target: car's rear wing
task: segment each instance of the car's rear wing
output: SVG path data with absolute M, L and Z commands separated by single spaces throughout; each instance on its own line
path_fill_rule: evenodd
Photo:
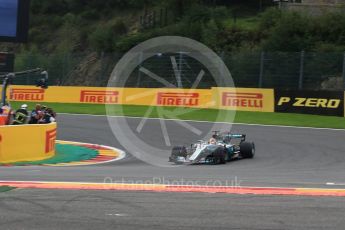
M 243 141 L 247 140 L 246 139 L 246 134 L 229 134 L 230 138 L 235 139 L 241 139 Z
M 235 139 L 241 139 L 241 142 L 246 140 L 246 134 L 234 134 L 230 133 L 225 135 L 224 134 L 224 138 Z
M 227 139 L 229 140 L 234 139 L 240 139 L 241 141 L 242 142 L 246 140 L 246 134 L 240 134 L 236 133 L 226 132 L 221 133 L 220 131 L 213 131 L 213 136 L 211 137 L 218 139 L 224 139 L 222 140 Z

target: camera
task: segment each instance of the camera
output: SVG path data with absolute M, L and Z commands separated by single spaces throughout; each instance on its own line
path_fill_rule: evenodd
M 41 73 L 42 77 L 38 80 L 36 82 L 36 86 L 39 87 L 44 88 L 42 89 L 47 89 L 48 87 L 48 75 L 47 71 L 42 71 Z

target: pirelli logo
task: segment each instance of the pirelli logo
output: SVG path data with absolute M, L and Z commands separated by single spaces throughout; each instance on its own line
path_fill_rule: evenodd
M 244 107 L 251 108 L 263 108 L 263 94 L 259 93 L 247 93 L 227 92 L 223 92 L 222 97 L 222 106 Z
M 181 106 L 198 106 L 199 104 L 199 93 L 167 93 L 159 92 L 157 95 L 157 105 L 162 105 Z
M 15 89 L 11 89 L 10 94 L 10 98 L 11 100 L 26 101 L 44 101 L 45 91 L 44 89 L 23 89 L 17 88 Z
M 48 153 L 54 150 L 55 149 L 55 145 L 56 139 L 57 129 L 53 129 L 53 130 L 46 131 L 46 138 L 45 149 L 45 153 Z
M 105 90 L 101 91 L 89 90 L 82 90 L 80 94 L 80 102 L 87 103 L 93 103 L 110 104 L 114 104 L 118 103 L 119 92 L 117 91 L 109 91 Z

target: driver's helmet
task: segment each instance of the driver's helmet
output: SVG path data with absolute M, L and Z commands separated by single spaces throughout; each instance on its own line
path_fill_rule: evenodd
M 217 140 L 216 139 L 212 137 L 211 139 L 210 137 L 209 144 L 211 144 L 215 145 L 217 142 Z

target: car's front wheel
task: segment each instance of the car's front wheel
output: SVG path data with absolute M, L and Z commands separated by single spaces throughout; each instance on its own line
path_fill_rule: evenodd
M 226 164 L 226 150 L 225 152 L 224 148 L 220 147 L 216 149 L 212 155 L 214 165 L 215 164 Z
M 170 158 L 169 156 L 169 161 L 174 162 L 178 157 L 182 157 L 186 158 L 187 156 L 187 150 L 185 146 L 176 146 L 174 147 L 173 148 L 171 154 Z

